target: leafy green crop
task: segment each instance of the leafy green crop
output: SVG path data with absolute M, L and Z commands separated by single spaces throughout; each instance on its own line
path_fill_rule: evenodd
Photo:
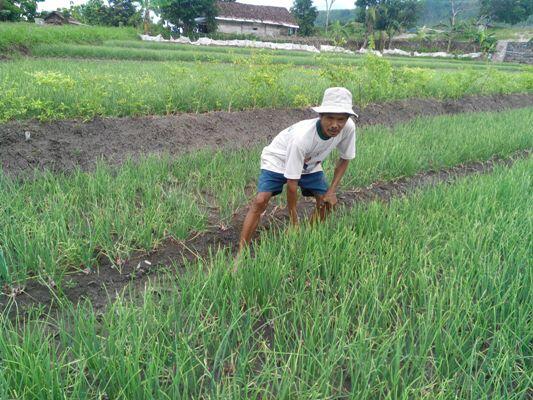
M 469 69 L 437 72 L 433 70 L 407 67 L 393 69 L 388 61 L 371 56 L 365 57 L 358 66 L 347 66 L 330 62 L 321 62 L 320 68 L 306 68 L 272 63 L 272 57 L 259 53 L 251 57 L 235 57 L 233 64 L 210 63 L 112 61 L 22 60 L 0 63 L 0 91 L 4 94 L 0 99 L 0 122 L 16 119 L 36 118 L 43 121 L 77 118 L 90 119 L 97 116 L 132 116 L 181 112 L 204 112 L 212 110 L 239 110 L 252 108 L 308 106 L 319 103 L 324 90 L 331 86 L 342 85 L 351 90 L 357 103 L 362 106 L 372 102 L 417 97 L 458 98 L 466 95 L 523 92 L 533 92 L 533 71 L 526 69 L 516 73 L 503 72 L 490 68 L 479 70 Z

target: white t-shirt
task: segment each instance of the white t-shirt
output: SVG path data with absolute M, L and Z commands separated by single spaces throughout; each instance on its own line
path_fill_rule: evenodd
M 300 179 L 301 175 L 322 171 L 322 162 L 334 148 L 338 149 L 342 159 L 349 160 L 355 158 L 356 146 L 355 124 L 350 118 L 341 132 L 336 136 L 325 140 L 321 139 L 317 131 L 318 118 L 308 120 L 303 120 L 289 127 L 278 134 L 269 145 L 264 148 L 261 155 L 261 169 L 283 174 L 288 179 Z

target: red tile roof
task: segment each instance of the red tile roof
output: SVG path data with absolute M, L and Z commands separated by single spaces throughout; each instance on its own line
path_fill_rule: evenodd
M 285 7 L 261 6 L 238 3 L 239 2 L 217 2 L 218 13 L 218 17 L 236 19 L 261 21 L 264 22 L 272 22 L 283 25 L 298 26 L 297 22 L 289 11 Z

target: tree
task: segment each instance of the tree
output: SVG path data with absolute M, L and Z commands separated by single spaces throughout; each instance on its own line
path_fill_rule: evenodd
M 317 8 L 312 4 L 312 0 L 295 0 L 293 6 L 290 11 L 293 15 L 297 21 L 299 25 L 299 33 L 304 36 L 308 36 L 312 34 L 314 30 L 314 23 L 316 18 L 318 14 Z
M 326 34 L 328 32 L 329 18 L 331 10 L 332 7 L 335 1 L 336 0 L 325 0 L 326 4 L 326 21 L 325 30 Z
M 140 25 L 141 19 L 141 15 L 132 0 L 109 0 L 109 6 L 105 8 L 104 24 L 111 26 L 136 26 Z
M 362 47 L 364 48 L 368 45 L 369 38 L 372 38 L 372 44 L 373 42 L 374 29 L 377 24 L 378 18 L 378 14 L 377 9 L 381 1 L 382 0 L 356 0 L 355 5 L 358 10 L 356 20 L 365 24 L 365 37 L 364 42 Z
M 528 19 L 529 16 L 533 15 L 533 0 L 481 0 L 480 16 L 488 16 L 491 20 L 514 24 Z
M 421 26 L 423 25 L 432 26 L 443 23 L 449 23 L 450 17 L 450 4 L 449 0 L 420 0 L 420 17 L 417 24 Z M 464 0 L 462 3 L 462 12 L 456 15 L 456 20 L 463 20 L 478 17 L 480 7 L 479 0 Z
M 72 14 L 78 13 L 80 16 L 80 21 L 87 24 L 92 25 L 105 25 L 105 19 L 107 12 L 103 0 L 89 0 L 84 4 L 77 6 L 73 7 L 73 11 Z
M 447 33 L 448 38 L 447 51 L 448 53 L 450 50 L 452 41 L 457 35 L 461 33 L 462 29 L 457 26 L 457 19 L 459 14 L 465 12 L 472 3 L 471 1 L 467 0 L 448 0 L 449 12 L 449 30 Z
M 415 26 L 418 16 L 420 3 L 416 0 L 385 0 L 379 6 L 380 10 L 379 14 L 384 29 L 387 33 L 388 39 L 389 39 L 388 48 L 390 48 L 392 43 L 393 37 L 403 29 L 406 29 Z
M 449 0 L 450 20 L 450 24 L 453 30 L 456 24 L 457 15 L 462 12 L 464 11 L 465 7 L 468 2 L 464 0 Z
M 347 42 L 351 38 L 356 37 L 358 28 L 355 21 L 342 24 L 339 20 L 334 20 L 330 25 L 328 32 L 328 37 L 333 40 L 333 45 L 343 47 Z
M 373 38 L 374 30 L 379 31 L 380 37 L 380 49 L 384 49 L 384 32 L 386 32 L 389 40 L 388 46 L 390 47 L 394 36 L 403 29 L 406 29 L 415 25 L 420 7 L 420 3 L 416 0 L 357 0 L 355 4 L 359 11 L 357 15 L 358 20 L 365 23 L 366 28 L 365 41 L 362 47 L 365 47 L 370 37 Z
M 175 25 L 183 27 L 185 33 L 188 34 L 192 33 L 196 27 L 195 18 L 200 17 L 205 17 L 207 20 L 208 31 L 212 31 L 215 27 L 215 20 L 216 12 L 215 0 L 171 0 L 167 3 L 160 7 L 161 17 Z
M 138 10 L 134 0 L 109 0 L 109 7 L 101 0 L 90 0 L 86 3 L 78 6 L 71 6 L 69 10 L 62 9 L 61 12 L 66 16 L 71 16 L 85 23 L 92 25 L 119 26 L 139 26 L 141 23 L 141 14 Z
M 37 3 L 45 0 L 0 0 L 0 21 L 18 21 L 23 20 L 34 21 L 37 14 Z
M 151 22 L 150 12 L 158 13 L 162 13 L 162 8 L 171 4 L 171 0 L 135 0 L 140 5 L 141 9 L 141 13 L 143 22 L 143 28 L 144 34 L 148 34 Z

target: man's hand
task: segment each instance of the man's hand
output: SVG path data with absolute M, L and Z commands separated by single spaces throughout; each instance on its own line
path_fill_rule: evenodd
M 292 210 L 289 210 L 289 214 L 290 220 L 292 226 L 297 227 L 299 223 L 298 215 L 296 209 Z
M 334 206 L 336 205 L 338 201 L 335 192 L 327 192 L 324 196 L 322 201 L 326 204 L 326 203 L 330 205 L 330 206 Z

